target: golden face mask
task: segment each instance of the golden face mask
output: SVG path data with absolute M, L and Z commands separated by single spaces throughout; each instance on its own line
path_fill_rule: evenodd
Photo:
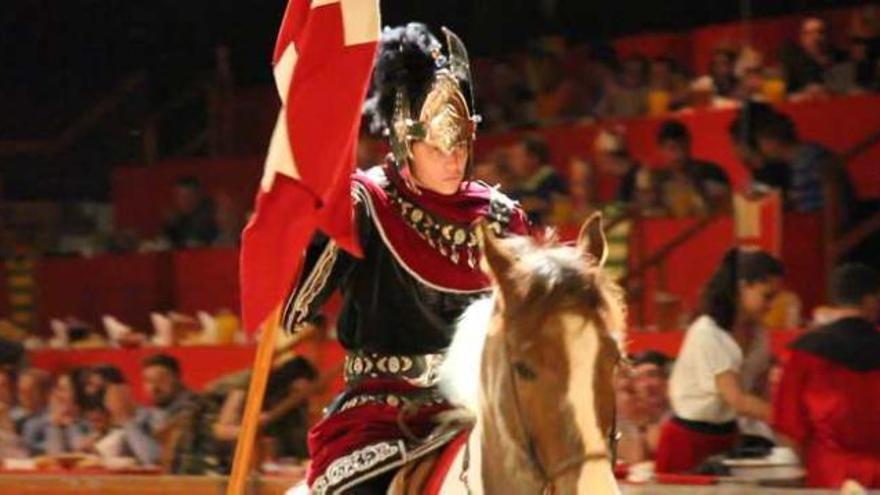
M 436 147 L 449 155 L 459 146 L 465 146 L 469 147 L 475 136 L 476 124 L 475 120 L 471 117 L 466 100 L 459 87 L 457 80 L 447 71 L 439 72 L 431 89 L 427 96 L 420 112 L 419 122 L 424 129 L 423 142 Z
M 438 69 L 420 110 L 418 120 L 413 120 L 410 103 L 403 88 L 398 89 L 396 97 L 394 119 L 390 133 L 392 151 L 400 165 L 412 158 L 412 142 L 422 141 L 450 155 L 459 146 L 465 146 L 471 156 L 477 124 L 481 117 L 471 114 L 469 103 L 462 90 L 460 80 L 471 81 L 467 54 L 461 41 L 454 33 L 444 28 L 449 50 L 449 68 Z

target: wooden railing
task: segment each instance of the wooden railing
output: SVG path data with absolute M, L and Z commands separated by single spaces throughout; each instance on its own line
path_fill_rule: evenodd
M 44 139 L 32 139 L 6 140 L 0 141 L 0 155 L 44 155 L 49 156 L 56 155 L 65 151 L 105 119 L 112 115 L 130 99 L 131 95 L 143 88 L 146 81 L 146 75 L 142 72 L 137 72 L 124 79 L 113 91 L 81 115 L 56 136 Z
M 198 80 L 144 117 L 140 116 L 125 124 L 140 132 L 140 160 L 148 164 L 154 163 L 166 157 L 192 154 L 207 147 L 209 128 L 208 109 L 211 87 L 203 80 Z M 127 77 L 112 91 L 74 120 L 55 136 L 41 139 L 0 140 L 0 156 L 27 155 L 56 156 L 63 153 L 86 137 L 92 131 L 122 114 L 127 103 L 148 86 L 146 72 L 137 72 Z M 189 115 L 194 107 L 204 108 L 205 120 L 185 136 L 174 136 L 178 142 L 171 143 L 167 136 L 162 137 L 162 129 L 170 123 L 179 121 L 181 113 Z
M 645 302 L 643 290 L 648 273 L 653 269 L 659 269 L 658 285 L 657 290 L 666 291 L 666 279 L 664 267 L 670 256 L 680 248 L 699 235 L 724 215 L 729 214 L 727 210 L 695 219 L 694 223 L 680 232 L 667 242 L 652 253 L 645 255 L 643 247 L 641 227 L 639 223 L 643 218 L 637 208 L 628 208 L 618 215 L 610 219 L 605 226 L 608 231 L 624 221 L 632 221 L 634 226 L 630 235 L 636 236 L 635 242 L 630 242 L 631 249 L 635 248 L 639 261 L 637 265 L 628 268 L 619 281 L 620 285 L 625 288 L 631 305 L 635 306 L 631 314 L 635 315 L 637 325 L 643 328 L 647 325 Z
M 877 212 L 854 225 L 847 225 L 846 232 L 840 223 L 841 199 L 834 191 L 834 187 L 826 185 L 826 191 L 832 191 L 832 200 L 826 202 L 823 214 L 824 225 L 823 232 L 825 248 L 825 263 L 826 281 L 830 281 L 832 271 L 841 258 L 868 238 L 880 232 L 880 212 Z M 874 147 L 880 145 L 880 130 L 877 130 L 855 145 L 849 150 L 841 155 L 840 162 L 845 168 L 851 162 Z
M 644 277 L 647 271 L 660 265 L 679 248 L 697 236 L 713 223 L 718 220 L 721 214 L 715 214 L 698 218 L 693 225 L 682 231 L 633 268 L 621 279 L 621 283 L 625 284 L 631 280 Z
M 210 96 L 210 85 L 206 84 L 204 80 L 197 80 L 186 89 L 180 92 L 162 105 L 145 119 L 143 125 L 143 160 L 147 165 L 156 163 L 162 159 L 196 154 L 199 150 L 207 147 L 209 130 L 211 123 L 209 113 L 207 109 Z M 167 133 L 163 133 L 163 129 L 170 123 L 178 121 L 181 114 L 189 114 L 190 109 L 199 107 L 205 109 L 205 120 L 194 129 L 190 129 L 185 135 L 175 137 L 178 141 L 173 143 Z

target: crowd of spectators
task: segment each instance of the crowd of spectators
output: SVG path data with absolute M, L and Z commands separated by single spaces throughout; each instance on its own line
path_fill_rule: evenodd
M 551 165 L 547 143 L 535 133 L 510 146 L 498 149 L 475 167 L 475 177 L 491 184 L 499 184 L 521 203 L 533 222 L 539 225 L 562 225 L 575 223 L 592 211 L 610 203 L 623 204 L 645 216 L 698 216 L 730 210 L 732 193 L 741 192 L 752 198 L 774 191 L 780 192 L 787 210 L 806 213 L 820 211 L 828 200 L 835 205 L 839 221 L 844 225 L 858 215 L 859 205 L 845 169 L 832 151 L 817 143 L 801 140 L 792 118 L 766 104 L 752 103 L 741 109 L 730 127 L 729 141 L 747 167 L 750 175 L 747 187 L 735 192 L 726 171 L 717 164 L 694 156 L 691 147 L 691 132 L 685 124 L 673 118 L 662 122 L 655 136 L 658 152 L 658 162 L 642 165 L 631 153 L 624 126 L 620 124 L 601 129 L 594 139 L 591 157 L 574 157 L 567 165 L 566 178 L 560 174 L 566 167 Z M 613 191 L 599 192 L 597 186 L 599 175 L 616 184 Z
M 538 223 L 565 220 L 565 216 L 615 199 L 640 205 L 641 210 L 682 216 L 716 210 L 730 191 L 730 181 L 720 168 L 690 155 L 690 130 L 673 121 L 665 124 L 656 141 L 663 157 L 659 168 L 646 168 L 634 160 L 620 118 L 652 115 L 674 117 L 676 112 L 715 107 L 758 108 L 763 103 L 775 103 L 785 99 L 802 100 L 880 90 L 880 22 L 873 8 L 855 9 L 846 47 L 833 46 L 829 23 L 821 17 L 804 17 L 798 37 L 778 48 L 776 67 L 764 63 L 769 57 L 749 45 L 716 47 L 708 67 L 688 67 L 671 56 L 648 58 L 636 55 L 618 56 L 613 48 L 601 44 L 569 46 L 557 39 L 536 44 L 527 52 L 474 63 L 479 112 L 485 117 L 480 129 L 487 132 L 548 126 L 567 122 L 598 121 L 603 129 L 594 144 L 593 156 L 577 159 L 568 164 L 551 164 L 547 144 L 530 138 L 508 150 L 502 150 L 477 169 L 479 177 L 514 191 Z M 164 199 L 162 234 L 151 238 L 127 229 L 99 231 L 71 244 L 60 241 L 54 246 L 30 246 L 34 250 L 60 254 L 92 254 L 237 245 L 246 219 L 245 205 L 209 190 L 193 177 L 180 177 L 172 197 Z M 781 118 L 770 124 L 763 122 L 759 135 L 752 128 L 750 119 L 731 132 L 735 143 L 741 145 L 743 161 L 751 168 L 756 183 L 768 184 L 791 194 L 786 200 L 798 211 L 814 211 L 822 201 L 816 176 L 839 181 L 844 200 L 851 193 L 832 164 L 834 157 L 827 149 L 800 141 L 790 119 Z M 595 182 L 600 173 L 617 177 L 621 184 L 616 197 L 598 197 Z M 13 256 L 17 243 L 0 231 L 0 255 Z M 359 151 L 358 162 L 379 163 L 375 153 Z M 759 110 L 743 113 L 763 117 Z M 563 198 L 562 207 L 552 198 Z
M 479 105 L 485 117 L 485 128 L 494 130 L 552 125 L 567 122 L 656 115 L 691 109 L 735 107 L 751 101 L 775 103 L 788 99 L 800 101 L 830 96 L 880 91 L 880 24 L 873 9 L 867 8 L 856 11 L 846 48 L 832 45 L 829 23 L 821 17 L 808 17 L 803 20 L 798 37 L 779 47 L 778 64 L 771 65 L 766 62 L 770 57 L 748 44 L 740 46 L 717 46 L 708 67 L 690 67 L 671 56 L 645 57 L 637 54 L 618 57 L 613 49 L 599 45 L 566 47 L 564 41 L 553 39 L 540 43 L 527 53 L 491 61 L 478 74 Z
M 250 374 L 249 370 L 219 378 L 203 390 L 194 392 L 185 386 L 179 362 L 171 355 L 155 354 L 141 362 L 141 380 L 145 402 L 138 402 L 128 380 L 118 368 L 106 364 L 76 369 L 54 376 L 40 369 L 7 365 L 0 369 L 0 459 L 32 459 L 40 466 L 52 466 L 52 461 L 67 456 L 96 466 L 113 467 L 145 466 L 176 474 L 223 473 L 229 471 L 240 426 L 244 398 Z M 277 366 L 270 375 L 267 395 L 260 420 L 260 450 L 262 463 L 297 462 L 307 457 L 306 434 L 310 419 L 309 398 L 316 390 L 318 372 L 305 357 L 294 357 Z

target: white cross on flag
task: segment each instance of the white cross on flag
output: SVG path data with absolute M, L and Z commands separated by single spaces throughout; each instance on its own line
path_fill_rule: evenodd
M 240 274 L 243 322 L 248 331 L 254 331 L 281 302 L 297 275 L 304 251 L 315 231 L 319 229 L 335 240 L 339 246 L 355 254 L 360 253 L 353 227 L 350 180 L 354 165 L 362 105 L 367 91 L 380 32 L 379 0 L 290 0 L 283 18 L 273 58 L 276 85 L 281 99 L 281 110 L 268 150 L 263 178 L 256 199 L 255 213 L 243 233 Z

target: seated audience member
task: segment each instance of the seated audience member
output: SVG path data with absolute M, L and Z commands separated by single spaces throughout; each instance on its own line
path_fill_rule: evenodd
M 604 93 L 597 107 L 597 115 L 604 117 L 611 117 L 624 118 L 645 115 L 647 111 L 648 89 L 647 85 L 648 63 L 643 57 L 634 56 L 627 59 L 623 62 L 619 76 L 608 75 L 603 88 Z
M 503 61 L 494 64 L 492 68 L 491 83 L 484 86 L 491 86 L 494 90 L 491 99 L 487 99 L 485 109 L 487 128 L 499 130 L 535 124 L 537 120 L 533 93 L 524 79 L 511 62 Z M 478 91 L 483 91 L 484 85 L 477 85 Z
M 846 58 L 841 60 L 830 69 L 827 83 L 830 90 L 840 94 L 856 94 L 872 90 L 874 85 L 876 73 L 876 59 L 871 56 L 870 40 L 859 37 L 851 37 L 849 41 L 848 53 Z
M 730 202 L 730 181 L 725 171 L 717 164 L 693 158 L 691 150 L 691 136 L 686 126 L 680 122 L 673 120 L 668 120 L 661 125 L 657 138 L 663 163 L 662 168 L 657 174 L 658 186 L 667 209 L 676 216 L 684 216 L 698 214 L 725 207 Z
M 174 247 L 194 247 L 211 245 L 218 236 L 218 227 L 216 222 L 215 203 L 204 191 L 200 182 L 195 177 L 187 177 L 178 181 L 175 190 L 175 207 L 165 224 L 164 229 L 165 236 Z
M 30 453 L 20 436 L 7 430 L 0 430 L 0 459 L 25 459 L 30 457 Z
M 272 442 L 276 458 L 289 458 L 306 459 L 309 455 L 306 442 L 309 425 L 308 418 L 309 412 L 308 399 L 314 391 L 314 385 L 318 377 L 317 371 L 309 361 L 301 356 L 288 361 L 275 370 L 270 375 L 260 421 L 261 435 Z M 225 401 L 213 429 L 214 437 L 227 447 L 230 453 L 239 434 L 246 394 L 246 390 L 238 389 L 230 392 Z
M 814 212 L 822 209 L 829 198 L 835 199 L 832 205 L 836 210 L 836 216 L 840 222 L 846 223 L 851 215 L 849 209 L 853 207 L 856 198 L 845 169 L 839 162 L 833 152 L 818 144 L 803 141 L 799 138 L 795 124 L 791 118 L 779 112 L 763 114 L 754 120 L 755 141 L 759 152 L 764 159 L 783 162 L 790 168 L 791 182 L 787 197 L 787 206 L 794 211 L 803 212 Z
M 149 415 L 153 435 L 161 442 L 163 455 L 161 463 L 164 468 L 176 474 L 197 474 L 211 468 L 207 463 L 214 462 L 205 455 L 210 446 L 210 425 L 204 421 L 207 405 L 200 397 L 188 389 L 182 382 L 180 366 L 176 358 L 161 353 L 147 358 L 142 362 L 142 374 L 146 395 L 150 402 Z
M 539 90 L 535 100 L 535 109 L 540 123 L 544 125 L 556 123 L 563 119 L 570 119 L 578 116 L 577 111 L 573 104 L 577 89 L 571 79 L 567 77 L 563 69 L 561 60 L 554 54 L 544 54 L 539 61 L 541 70 L 538 79 Z
M 9 415 L 15 406 L 15 376 L 12 369 L 0 366 L 0 430 L 14 431 L 15 427 Z
M 549 148 L 544 140 L 535 134 L 527 137 L 512 147 L 510 158 L 511 171 L 514 176 L 516 183 L 511 193 L 512 197 L 519 201 L 532 222 L 537 225 L 541 225 L 552 213 L 556 201 L 567 193 L 567 188 L 564 181 L 549 163 L 550 156 Z
M 806 481 L 809 486 L 839 489 L 846 480 L 855 480 L 867 488 L 880 488 L 880 331 L 876 325 L 880 314 L 880 273 L 865 265 L 852 264 L 839 267 L 833 274 L 831 284 L 833 303 L 838 306 L 838 319 L 802 336 L 791 345 L 789 358 L 785 364 L 774 404 L 773 422 L 777 431 L 789 439 L 800 453 L 807 472 Z
M 733 98 L 740 82 L 736 76 L 735 67 L 737 60 L 737 54 L 735 50 L 720 48 L 714 51 L 712 60 L 710 64 L 708 76 L 711 79 L 715 93 L 715 96 L 725 98 Z
M 688 329 L 669 382 L 670 398 L 673 415 L 661 428 L 656 457 L 656 471 L 661 472 L 686 472 L 696 469 L 709 457 L 732 449 L 737 439 L 737 416 L 744 416 L 768 422 L 771 408 L 767 401 L 747 392 L 743 377 L 746 373 L 744 369 L 762 336 L 761 320 L 768 309 L 770 301 L 778 290 L 783 272 L 782 263 L 764 251 L 732 249 L 724 257 L 719 268 L 710 279 L 704 292 L 702 313 Z
M 21 435 L 28 423 L 39 420 L 45 413 L 52 384 L 50 375 L 42 370 L 31 368 L 20 373 L 17 380 L 17 403 L 10 413 L 17 434 Z
M 733 50 L 719 48 L 714 51 L 712 60 L 709 66 L 707 74 L 696 79 L 690 84 L 690 106 L 694 108 L 704 108 L 708 107 L 721 108 L 733 107 L 739 98 L 740 82 L 736 68 L 738 54 Z
M 789 95 L 796 98 L 814 96 L 827 92 L 826 78 L 831 67 L 841 59 L 839 52 L 831 46 L 829 36 L 829 28 L 826 21 L 817 17 L 808 17 L 802 22 L 798 43 L 784 46 L 780 56 L 782 62 Z
M 88 424 L 83 420 L 81 414 L 83 399 L 83 393 L 77 382 L 73 373 L 66 373 L 58 377 L 50 395 L 48 411 L 38 418 L 28 422 L 24 427 L 22 435 L 32 454 L 43 455 L 41 454 L 53 455 L 80 451 L 89 432 Z
M 734 67 L 734 73 L 738 82 L 737 86 L 732 95 L 733 99 L 743 103 L 763 101 L 767 98 L 765 91 L 765 85 L 767 82 L 767 71 L 764 65 L 764 55 L 754 48 L 750 46 L 746 46 L 739 52 Z
M 107 387 L 111 384 L 124 384 L 126 380 L 120 369 L 110 364 L 99 364 L 85 371 L 82 377 L 83 385 L 84 401 L 88 404 L 92 405 L 97 404 L 99 405 L 104 403 L 104 394 Z
M 563 220 L 570 223 L 578 223 L 593 211 L 597 204 L 595 174 L 592 165 L 579 157 L 572 157 L 569 162 L 569 196 L 570 206 Z
M 160 444 L 154 436 L 150 413 L 137 405 L 133 398 L 129 387 L 125 384 L 110 384 L 106 389 L 103 408 L 95 406 L 90 410 L 89 419 L 94 433 L 100 437 L 87 438 L 83 445 L 83 450 L 95 452 L 104 457 L 133 457 L 144 465 L 155 465 L 159 463 L 161 454 Z M 100 435 L 103 429 L 104 434 Z
M 677 110 L 685 106 L 689 99 L 689 87 L 687 80 L 675 61 L 668 57 L 657 57 L 651 61 L 648 84 L 649 92 L 648 110 L 657 114 L 672 110 Z M 652 103 L 650 99 L 655 98 L 657 94 L 660 94 L 661 101 L 657 103 Z M 652 108 L 653 104 L 657 106 Z
M 28 456 L 28 452 L 25 445 L 16 431 L 15 424 L 10 414 L 15 406 L 15 379 L 13 371 L 8 368 L 0 367 L 0 459 L 5 458 L 23 458 Z
M 179 412 L 185 411 L 196 399 L 196 395 L 187 388 L 182 382 L 179 362 L 172 356 L 164 354 L 157 354 L 144 359 L 142 366 L 142 375 L 145 394 L 150 402 L 150 412 L 153 424 L 157 429 L 161 429 L 162 425 Z
M 646 351 L 637 354 L 631 359 L 634 375 L 634 387 L 638 398 L 646 405 L 652 420 L 658 420 L 669 412 L 668 389 L 668 376 L 672 361 L 668 356 L 661 352 L 655 351 Z
M 88 433 L 83 439 L 80 445 L 80 451 L 86 453 L 101 454 L 96 448 L 97 443 L 106 437 L 112 431 L 112 424 L 110 414 L 103 403 L 95 403 L 90 401 L 85 404 L 83 411 L 82 416 L 88 427 Z M 108 452 L 108 456 L 118 456 L 113 452 Z
M 6 367 L 13 369 L 20 367 L 25 356 L 25 349 L 22 343 L 0 336 L 0 367 Z
M 597 166 L 597 170 L 606 175 L 616 178 L 618 183 L 613 198 L 599 197 L 600 201 L 611 202 L 613 201 L 645 207 L 652 207 L 655 199 L 652 188 L 650 172 L 639 164 L 630 153 L 623 131 L 618 129 L 601 129 L 593 142 L 593 158 Z M 647 182 L 649 187 L 645 189 L 639 187 L 640 182 Z
M 626 410 L 627 414 L 619 422 L 619 430 L 622 435 L 618 447 L 620 458 L 630 464 L 654 459 L 659 439 L 660 426 L 670 413 L 667 387 L 670 358 L 664 354 L 656 351 L 647 351 L 635 355 L 631 360 L 633 373 L 630 386 L 626 393 L 630 393 L 632 402 Z
M 751 180 L 747 190 L 748 194 L 759 195 L 775 190 L 779 191 L 784 199 L 788 198 L 791 186 L 791 172 L 789 168 L 784 162 L 777 160 L 770 160 L 760 154 L 755 133 L 755 126 L 767 114 L 771 114 L 775 112 L 773 108 L 763 103 L 746 102 L 728 128 L 729 136 L 737 156 L 750 172 Z
M 228 195 L 224 194 L 216 197 L 215 219 L 217 230 L 217 235 L 212 244 L 214 247 L 235 247 L 239 245 L 242 230 L 245 226 L 245 217 L 239 205 Z

